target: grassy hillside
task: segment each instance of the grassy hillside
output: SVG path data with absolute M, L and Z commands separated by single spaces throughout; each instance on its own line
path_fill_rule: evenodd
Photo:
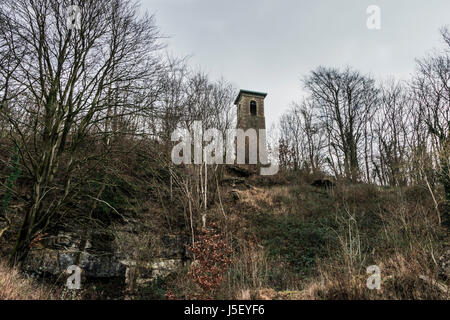
M 208 256 L 214 268 L 224 248 L 230 249 L 231 259 L 224 269 L 216 270 L 197 264 L 196 274 L 205 275 L 205 279 L 222 279 L 207 289 L 190 271 L 196 264 L 188 264 L 172 273 L 140 286 L 131 292 L 125 288 L 122 293 L 107 294 L 108 286 L 88 285 L 79 297 L 100 298 L 105 297 L 151 299 L 192 299 L 196 298 L 255 299 L 448 299 L 449 279 L 439 259 L 449 245 L 448 232 L 439 226 L 435 208 L 427 189 L 421 187 L 383 188 L 373 185 L 338 182 L 334 188 L 326 189 L 311 186 L 312 176 L 301 176 L 297 173 L 283 173 L 267 178 L 252 176 L 248 178 L 231 178 L 225 173 L 217 188 L 211 191 L 207 210 L 194 211 L 190 226 L 188 213 L 183 205 L 179 194 L 170 195 L 156 177 L 165 175 L 164 170 L 148 172 L 144 164 L 139 164 L 140 169 L 120 176 L 108 176 L 109 183 L 102 195 L 103 202 L 94 210 L 94 216 L 101 217 L 104 225 L 92 224 L 91 228 L 108 230 L 133 229 L 120 238 L 121 243 L 133 249 L 137 261 L 150 262 L 166 248 L 164 243 L 157 240 L 169 234 L 191 238 L 193 229 L 196 242 L 201 239 L 203 219 L 213 235 L 206 239 L 202 250 L 218 252 L 217 256 Z M 25 298 L 72 297 L 61 293 L 63 281 L 52 283 L 52 294 L 28 289 L 36 285 L 14 271 L 9 273 L 3 264 L 0 279 L 5 298 Z M 369 275 L 365 272 L 369 265 L 377 265 L 381 271 L 381 290 L 370 290 L 365 286 Z M 12 246 L 17 226 L 14 222 L 1 240 L 4 259 Z M 21 204 L 13 198 L 10 213 L 10 220 L 21 214 Z M 154 176 L 151 188 L 143 182 Z
M 338 184 L 331 191 L 309 186 L 310 177 L 301 179 L 294 174 L 287 177 L 282 174 L 276 178 L 272 178 L 272 182 L 284 182 L 270 186 L 257 186 L 261 181 L 249 179 L 247 184 L 238 188 L 226 187 L 221 190 L 224 201 L 224 214 L 218 208 L 211 210 L 208 219 L 222 226 L 223 233 L 233 245 L 235 262 L 228 270 L 224 281 L 215 293 L 215 298 L 237 298 L 242 297 L 288 299 L 448 299 L 448 293 L 444 289 L 449 283 L 441 268 L 439 258 L 448 244 L 448 235 L 444 229 L 438 226 L 438 220 L 430 197 L 425 188 L 382 188 L 371 185 Z M 366 286 L 367 277 L 366 270 L 369 265 L 377 265 L 381 270 L 381 290 L 369 290 Z M 179 287 L 171 288 L 174 282 L 164 284 L 182 298 L 190 295 L 183 281 Z

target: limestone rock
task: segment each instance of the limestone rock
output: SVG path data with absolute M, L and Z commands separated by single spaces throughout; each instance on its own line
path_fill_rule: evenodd
M 24 264 L 24 270 L 29 272 L 38 274 L 47 273 L 54 275 L 57 275 L 66 271 L 69 266 L 74 265 L 79 265 L 83 272 L 86 277 L 100 278 L 125 277 L 126 266 L 119 261 L 112 255 L 95 255 L 85 252 L 81 253 L 80 263 L 77 264 L 78 252 L 74 251 L 61 251 L 49 249 L 37 249 L 30 251 Z
M 84 275 L 88 277 L 99 278 L 107 278 L 118 277 L 125 278 L 126 266 L 122 263 L 113 255 L 95 255 L 85 252 L 81 253 L 81 254 L 79 267 L 83 270 Z M 77 265 L 78 252 L 61 252 L 58 256 L 58 262 L 61 270 L 65 270 L 71 265 Z
M 152 271 L 152 276 L 155 277 L 164 277 L 180 269 L 183 265 L 182 261 L 179 259 L 158 259 L 152 263 L 151 266 L 153 273 Z
M 132 292 L 139 286 L 143 286 L 148 284 L 159 278 L 164 278 L 182 268 L 184 264 L 181 259 L 168 259 L 160 258 L 148 263 L 138 263 L 135 261 L 130 260 L 126 260 L 120 261 L 126 266 L 125 281 L 128 290 Z
M 126 246 L 117 246 L 113 240 L 102 234 L 88 234 L 86 243 L 82 241 L 82 236 L 74 232 L 60 232 L 55 236 L 46 237 L 39 246 L 31 250 L 24 264 L 25 271 L 38 275 L 49 274 L 57 276 L 66 271 L 69 266 L 76 265 L 82 269 L 83 276 L 91 278 L 120 278 L 132 286 L 150 282 L 159 277 L 165 277 L 181 268 L 185 261 L 189 259 L 186 247 L 190 240 L 189 236 L 179 235 L 168 235 L 161 238 L 160 252 L 152 253 L 142 259 L 143 261 L 136 262 L 132 255 L 133 251 L 132 241 Z
M 44 273 L 49 273 L 55 275 L 60 274 L 61 270 L 58 263 L 58 252 L 54 250 L 44 248 L 42 249 L 34 249 L 29 252 L 27 257 L 24 262 L 23 267 L 24 270 L 30 273 L 40 275 Z

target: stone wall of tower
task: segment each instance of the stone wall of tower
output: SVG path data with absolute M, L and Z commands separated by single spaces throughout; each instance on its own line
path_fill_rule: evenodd
M 260 96 L 256 96 L 242 93 L 237 105 L 237 128 L 241 128 L 245 130 L 250 128 L 254 128 L 258 133 L 258 129 L 265 129 L 264 102 L 264 97 Z M 250 103 L 253 99 L 256 103 L 257 107 L 257 115 L 255 116 L 250 114 Z
M 252 128 L 256 130 L 257 138 L 259 142 L 259 129 L 265 129 L 266 127 L 265 123 L 264 108 L 264 97 L 259 95 L 254 95 L 241 92 L 240 97 L 237 103 L 237 128 L 245 130 Z M 245 161 L 247 163 L 249 163 L 249 151 L 248 140 L 246 137 L 245 146 L 246 144 Z M 251 101 L 256 101 L 256 115 L 252 115 L 250 109 L 250 105 Z M 259 149 L 258 141 L 256 146 L 257 154 L 257 161 L 260 165 Z

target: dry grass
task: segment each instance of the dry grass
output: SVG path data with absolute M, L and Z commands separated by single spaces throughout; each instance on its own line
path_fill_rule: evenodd
M 319 191 L 298 185 L 255 188 L 239 192 L 240 201 L 259 211 L 268 210 L 275 216 L 287 211 L 286 220 L 292 213 L 314 209 L 316 214 L 310 217 L 301 214 L 298 219 L 316 219 L 322 215 L 330 218 L 323 223 L 329 223 L 330 240 L 323 249 L 329 252 L 321 258 L 316 257 L 317 273 L 309 277 L 299 276 L 291 271 L 285 260 L 269 255 L 267 249 L 261 246 L 259 241 L 247 243 L 241 242 L 237 251 L 236 263 L 228 276 L 227 283 L 222 293 L 223 297 L 235 299 L 269 299 L 273 300 L 306 299 L 333 299 L 337 300 L 356 299 L 449 299 L 449 281 L 440 277 L 437 262 L 443 251 L 443 229 L 439 227 L 435 212 L 427 194 L 420 189 L 406 188 L 385 189 L 370 185 L 350 185 L 342 184 L 318 199 Z M 369 265 L 377 265 L 381 271 L 381 289 L 371 291 L 367 286 L 367 280 L 370 275 L 365 272 Z M 301 201 L 305 208 L 297 208 L 300 196 L 323 201 L 329 199 L 331 206 L 314 207 L 314 201 Z
M 336 231 L 339 242 L 338 249 L 334 258 L 318 262 L 320 277 L 311 281 L 305 290 L 311 299 L 450 299 L 448 288 L 448 283 L 444 283 L 439 277 L 437 258 L 442 250 L 438 235 L 442 233 L 432 209 L 423 199 L 413 201 L 404 197 L 400 193 L 396 199 L 389 202 L 382 201 L 382 206 L 377 215 L 378 219 L 377 232 L 372 235 L 376 239 L 370 239 L 365 234 L 365 230 L 360 230 L 361 221 L 366 216 L 351 212 L 347 212 L 347 217 L 343 216 L 337 217 L 342 227 Z M 346 193 L 353 198 L 347 200 L 345 207 L 350 208 L 358 207 L 361 211 L 361 200 L 382 197 L 381 193 L 369 188 L 365 190 Z M 377 265 L 381 271 L 381 288 L 377 290 L 369 290 L 366 285 L 367 278 L 366 269 L 370 265 Z M 348 203 L 353 200 L 353 207 Z
M 11 269 L 4 263 L 0 261 L 0 300 L 47 300 L 51 298 L 50 291 L 45 288 L 41 285 L 37 284 L 32 280 L 26 278 L 22 275 L 15 269 Z
M 259 211 L 268 208 L 272 208 L 274 214 L 283 214 L 287 212 L 288 208 L 287 203 L 291 202 L 290 195 L 290 188 L 287 186 L 274 186 L 269 188 L 255 187 L 250 188 L 252 189 L 242 190 L 233 190 L 238 194 L 240 198 L 242 203 Z
M 221 289 L 220 298 L 248 300 L 264 300 L 279 299 L 281 293 L 273 289 L 282 287 L 297 292 L 299 280 L 296 274 L 291 271 L 287 263 L 279 257 L 270 257 L 263 247 L 254 243 L 242 241 L 236 251 L 235 260 L 233 265 L 227 273 L 226 280 Z
M 366 285 L 369 275 L 364 272 L 356 273 L 351 273 L 343 268 L 342 272 L 335 266 L 325 264 L 320 267 L 321 276 L 317 279 L 312 280 L 303 291 L 305 299 L 330 299 L 334 300 L 361 299 L 380 299 L 409 300 L 428 299 L 432 300 L 441 299 L 449 299 L 450 295 L 446 285 L 437 279 L 436 273 L 426 265 L 421 265 L 419 257 L 408 257 L 401 253 L 398 253 L 390 257 L 386 257 L 378 262 L 381 272 L 381 285 L 379 290 L 369 290 Z

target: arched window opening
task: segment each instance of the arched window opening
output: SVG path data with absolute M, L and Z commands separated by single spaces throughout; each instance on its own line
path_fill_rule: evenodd
M 250 104 L 250 113 L 252 116 L 256 116 L 257 112 L 257 106 L 255 101 L 251 101 Z

